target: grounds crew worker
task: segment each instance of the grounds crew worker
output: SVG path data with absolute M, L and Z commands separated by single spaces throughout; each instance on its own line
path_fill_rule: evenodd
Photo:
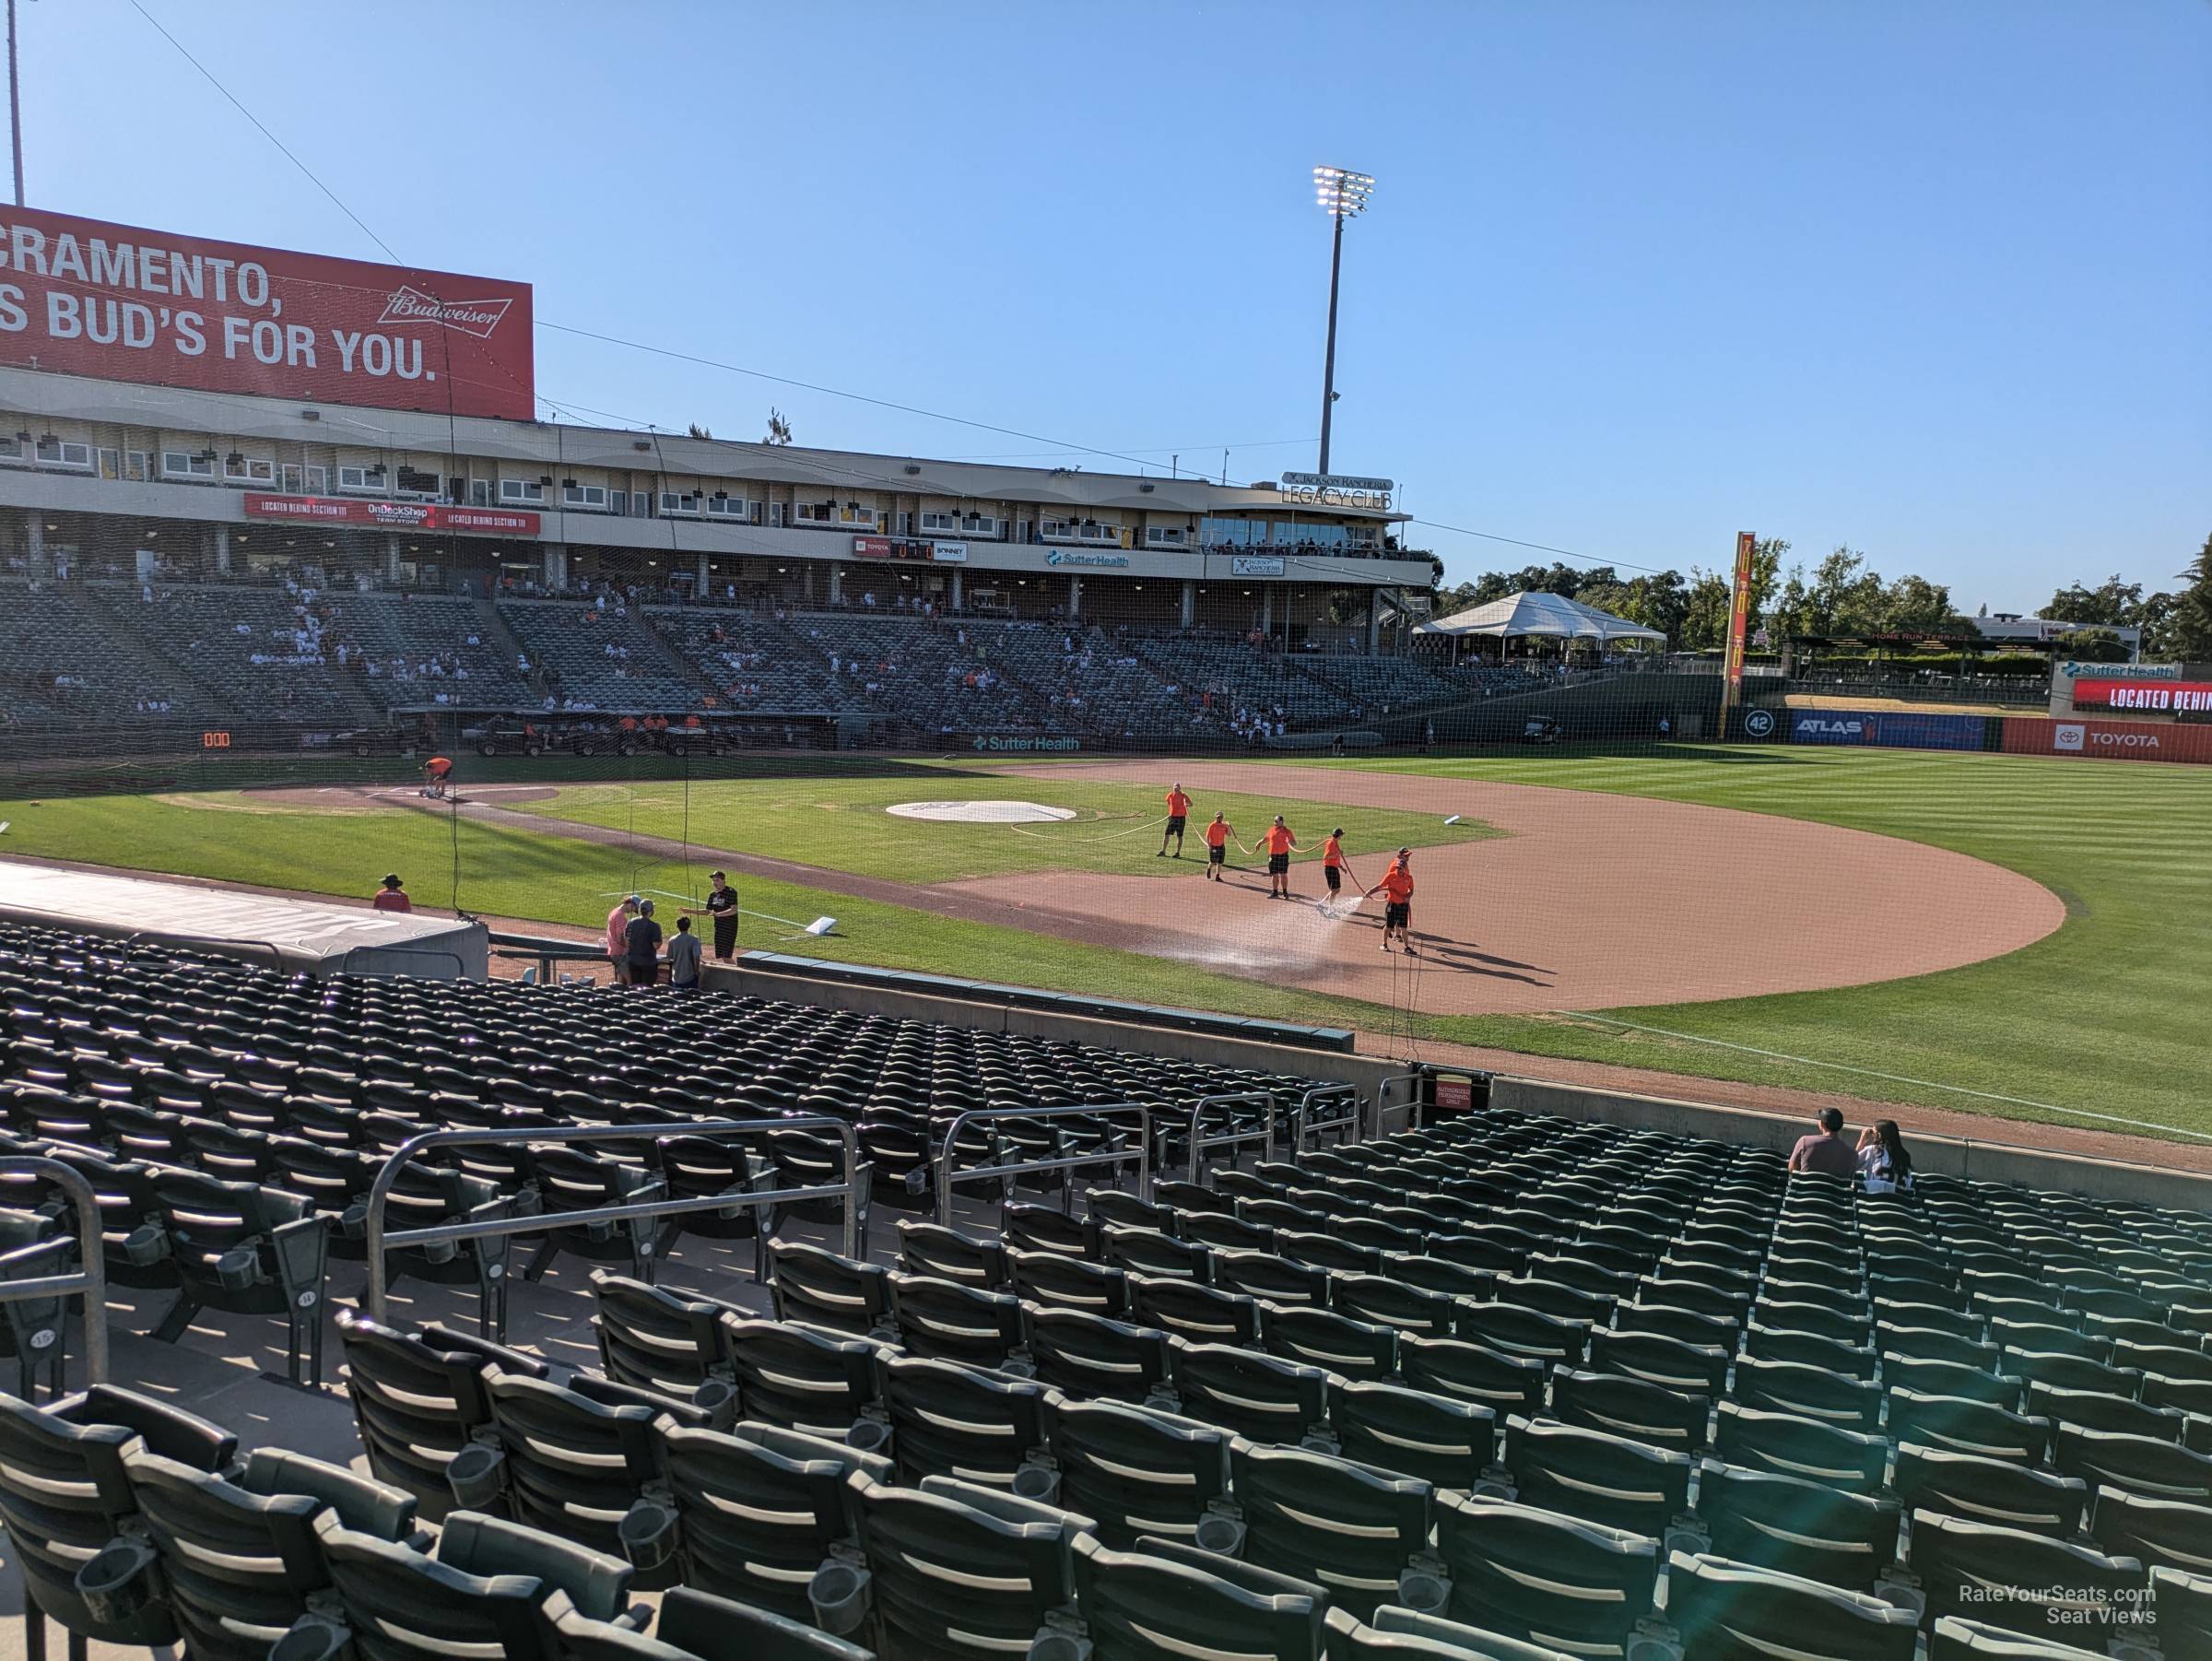
M 1168 814 L 1163 833 L 1162 846 L 1157 856 L 1167 857 L 1168 843 L 1171 839 L 1175 842 L 1175 858 L 1181 858 L 1186 821 L 1192 802 L 1179 783 L 1172 783 L 1165 798 Z
M 728 884 L 724 870 L 710 873 L 712 888 L 702 907 L 683 913 L 687 916 L 707 915 L 713 924 L 713 955 L 718 960 L 726 960 L 734 955 L 737 935 L 739 911 L 736 891 Z
M 1218 811 L 1211 822 L 1204 828 L 1202 834 L 1208 850 L 1208 862 L 1205 875 L 1209 880 L 1223 881 L 1223 869 L 1225 862 L 1225 844 L 1234 834 L 1233 828 L 1227 823 L 1224 813 Z

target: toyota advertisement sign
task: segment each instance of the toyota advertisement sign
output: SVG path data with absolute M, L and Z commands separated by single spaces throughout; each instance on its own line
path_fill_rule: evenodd
M 0 365 L 124 382 L 293 400 L 524 420 L 535 416 L 532 290 L 528 284 L 217 241 L 31 209 L 0 207 Z
M 2005 719 L 2002 747 L 2007 753 L 2123 760 L 2212 763 L 2212 725 L 2091 720 Z

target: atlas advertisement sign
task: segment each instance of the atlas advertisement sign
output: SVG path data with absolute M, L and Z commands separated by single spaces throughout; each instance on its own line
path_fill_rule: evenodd
M 0 365 L 131 383 L 319 403 L 524 420 L 535 416 L 532 289 L 527 284 L 206 240 L 33 209 L 0 207 Z
M 541 515 L 532 512 L 431 503 L 246 493 L 241 503 L 246 517 L 308 524 L 536 537 L 540 533 Z
M 2072 702 L 2077 707 L 2091 707 L 2168 715 L 2212 713 L 2212 682 L 2182 681 L 2177 679 L 2125 680 L 2108 678 L 2084 678 L 2075 681 Z
M 2004 719 L 2003 749 L 2013 754 L 2145 761 L 2212 763 L 2212 726 L 2088 720 L 2053 720 L 2014 717 Z
M 1839 709 L 1796 709 L 1789 712 L 1791 738 L 1793 743 L 1980 751 L 1985 748 L 1987 717 L 1977 715 L 1939 714 Z M 1746 714 L 1746 729 L 1748 734 L 1751 715 L 1766 713 L 1755 710 Z

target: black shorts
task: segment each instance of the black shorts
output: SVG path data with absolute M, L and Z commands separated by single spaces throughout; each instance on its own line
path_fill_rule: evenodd
M 1409 925 L 1410 901 L 1386 902 L 1384 913 L 1384 927 L 1405 927 Z
M 1213 865 L 1221 865 L 1225 863 L 1225 845 L 1208 845 L 1208 864 Z
M 1185 815 L 1171 815 L 1166 821 L 1164 835 L 1181 836 L 1184 833 L 1186 822 Z
M 1268 858 L 1267 870 L 1269 875 L 1278 875 L 1287 873 L 1289 867 L 1290 858 L 1288 853 L 1282 854 L 1271 854 Z
M 719 916 L 713 917 L 713 948 L 717 958 L 728 958 L 734 951 L 737 938 L 738 925 L 735 916 Z
M 1335 866 L 1324 866 L 1324 870 L 1326 886 L 1332 894 L 1339 892 L 1341 886 L 1341 867 Z

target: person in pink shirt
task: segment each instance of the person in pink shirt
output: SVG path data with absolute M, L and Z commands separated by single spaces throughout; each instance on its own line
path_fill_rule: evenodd
M 616 984 L 628 984 L 628 956 L 627 935 L 629 922 L 637 914 L 641 902 L 640 895 L 632 894 L 624 898 L 607 915 L 606 932 L 606 949 Z

